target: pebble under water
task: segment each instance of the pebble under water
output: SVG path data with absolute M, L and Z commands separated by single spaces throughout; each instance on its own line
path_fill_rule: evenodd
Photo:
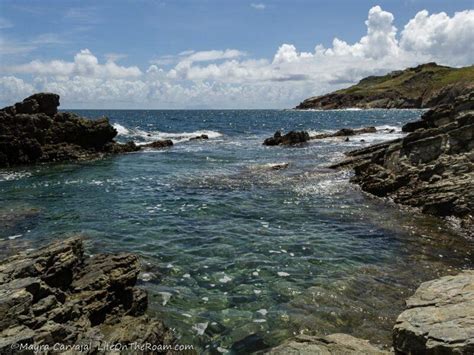
M 349 183 L 351 173 L 328 170 L 326 166 L 343 158 L 343 152 L 401 136 L 400 128 L 403 123 L 418 119 L 421 110 L 310 111 L 242 110 L 159 111 L 83 110 L 77 112 L 87 117 L 108 116 L 119 132 L 118 140 L 141 143 L 158 139 L 172 139 L 176 145 L 166 150 L 150 150 L 88 162 L 46 165 L 0 170 L 0 243 L 2 256 L 44 244 L 53 239 L 78 234 L 86 236 L 89 253 L 126 251 L 140 254 L 144 265 L 139 284 L 150 292 L 150 311 L 173 328 L 183 344 L 193 344 L 203 353 L 247 353 L 278 344 L 298 333 L 315 334 L 348 333 L 385 346 L 390 344 L 392 327 L 406 300 L 421 282 L 473 265 L 472 241 L 459 235 L 455 221 L 436 219 L 367 195 Z M 264 147 L 261 142 L 278 130 L 308 130 L 312 133 L 375 125 L 379 132 L 351 137 L 348 142 L 338 138 L 311 142 L 301 147 Z M 200 134 L 207 134 L 210 140 L 188 140 Z M 274 170 L 272 165 L 290 163 L 286 169 Z

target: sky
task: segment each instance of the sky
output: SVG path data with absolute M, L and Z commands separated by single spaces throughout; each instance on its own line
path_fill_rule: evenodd
M 369 75 L 378 75 L 431 61 L 456 67 L 474 64 L 474 0 L 392 0 L 388 1 L 348 0 L 249 0 L 129 0 L 85 1 L 57 0 L 0 0 L 0 105 L 5 106 L 21 100 L 34 92 L 47 91 L 61 94 L 61 108 L 173 109 L 268 108 L 291 108 L 306 98 L 346 87 Z

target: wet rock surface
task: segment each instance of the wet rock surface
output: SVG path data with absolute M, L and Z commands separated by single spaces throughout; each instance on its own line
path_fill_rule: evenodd
M 474 221 L 474 92 L 457 97 L 451 104 L 444 104 L 426 112 L 421 118 L 427 128 L 421 127 L 401 139 L 372 146 L 347 153 L 348 159 L 332 166 L 333 168 L 354 167 L 355 175 L 351 181 L 360 185 L 363 190 L 380 197 L 387 197 L 400 204 L 420 208 L 422 212 L 438 216 L 454 216 L 461 219 L 463 226 L 472 236 Z
M 6 107 L 0 110 L 0 168 L 31 163 L 89 159 L 112 153 L 121 153 L 135 151 L 141 149 L 132 143 L 120 144 L 114 141 L 117 132 L 105 117 L 97 120 L 90 120 L 69 112 L 58 112 L 59 100 L 59 95 L 48 93 L 35 94 L 12 106 Z
M 467 270 L 455 276 L 448 276 L 421 284 L 413 296 L 407 300 L 407 309 L 398 318 L 393 333 L 393 340 L 395 351 L 404 354 L 474 354 L 474 270 Z
M 291 131 L 283 135 L 279 130 L 273 135 L 275 136 L 265 139 L 263 144 L 267 146 L 286 145 L 294 145 L 301 144 L 307 142 L 310 138 L 308 132 L 302 131 Z
M 74 237 L 69 239 L 56 242 L 30 253 L 21 253 L 0 262 L 0 353 L 4 354 L 15 353 L 13 344 L 60 345 L 83 345 L 84 353 L 95 353 L 106 344 L 127 344 L 135 342 L 140 344 L 173 345 L 175 340 L 172 334 L 160 321 L 152 319 L 145 314 L 147 307 L 147 292 L 134 286 L 141 268 L 135 255 L 126 253 L 110 255 L 100 254 L 85 258 L 82 238 Z

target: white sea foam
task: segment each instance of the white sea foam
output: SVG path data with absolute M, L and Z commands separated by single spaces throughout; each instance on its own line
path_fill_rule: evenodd
M 125 136 L 129 134 L 130 132 L 127 128 L 122 125 L 118 123 L 114 123 L 113 126 L 117 131 L 119 136 L 120 135 Z
M 207 135 L 211 139 L 217 138 L 223 136 L 220 132 L 209 130 L 199 130 L 191 132 L 184 132 L 174 133 L 158 131 L 147 131 L 137 128 L 127 128 L 120 124 L 114 122 L 113 126 L 117 131 L 119 136 L 134 140 L 137 145 L 144 144 L 154 141 L 159 140 L 169 139 L 173 141 L 174 144 L 178 143 L 188 141 L 193 138 L 199 136 L 203 135 Z

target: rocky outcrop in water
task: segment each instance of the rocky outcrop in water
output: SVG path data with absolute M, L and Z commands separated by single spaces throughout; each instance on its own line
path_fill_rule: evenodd
M 142 146 L 146 148 L 161 149 L 166 148 L 172 146 L 173 146 L 173 144 L 172 140 L 158 140 L 144 145 Z
M 324 110 L 331 109 L 360 108 L 430 108 L 434 106 L 451 102 L 457 96 L 465 94 L 474 89 L 474 66 L 462 68 L 452 68 L 431 63 L 427 63 L 413 68 L 395 71 L 383 76 L 372 76 L 362 79 L 359 83 L 348 88 L 336 91 L 325 95 L 309 98 L 299 104 L 295 109 L 320 109 Z
M 343 137 L 347 137 L 357 135 L 370 133 L 374 133 L 377 131 L 375 127 L 366 127 L 357 129 L 349 128 L 343 128 L 339 130 L 334 133 L 326 133 L 320 134 L 313 136 L 310 137 L 310 139 L 323 139 L 328 138 Z
M 395 350 L 401 354 L 474 354 L 474 270 L 467 270 L 455 276 L 448 276 L 435 280 L 423 283 L 417 290 L 414 295 L 407 300 L 407 309 L 398 317 L 393 333 L 393 342 Z
M 291 131 L 286 134 L 282 135 L 280 131 L 278 131 L 273 135 L 275 136 L 265 139 L 263 144 L 268 146 L 285 145 L 294 145 L 301 144 L 307 142 L 310 138 L 308 132 L 302 131 Z
M 355 175 L 351 181 L 360 185 L 363 190 L 380 197 L 388 197 L 397 203 L 419 208 L 425 213 L 441 216 L 455 216 L 461 219 L 465 228 L 472 232 L 474 224 L 474 91 L 469 94 L 457 97 L 451 104 L 441 105 L 425 113 L 421 118 L 426 126 L 417 129 L 403 138 L 350 152 L 346 161 L 332 166 L 333 168 L 354 167 Z
M 0 262 L 0 354 L 17 353 L 17 344 L 51 346 L 57 344 L 82 346 L 83 353 L 101 353 L 98 349 L 113 344 L 128 344 L 132 343 L 160 345 L 174 345 L 173 335 L 160 321 L 149 318 L 145 313 L 147 306 L 147 292 L 134 286 L 141 268 L 135 255 L 126 253 L 110 255 L 100 254 L 89 257 L 84 256 L 83 242 L 79 237 L 56 242 L 33 252 L 19 254 Z
M 114 141 L 117 132 L 105 117 L 97 120 L 90 120 L 69 112 L 58 112 L 59 100 L 59 95 L 48 93 L 40 93 L 31 96 L 12 106 L 6 107 L 0 110 L 0 168 L 23 164 L 47 162 L 90 159 L 106 154 L 122 153 L 140 150 L 133 142 L 125 144 L 120 144 Z

